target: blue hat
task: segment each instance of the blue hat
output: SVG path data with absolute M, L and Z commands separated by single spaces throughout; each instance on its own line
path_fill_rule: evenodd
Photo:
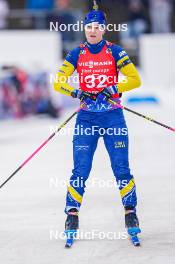
M 84 24 L 86 25 L 93 22 L 98 22 L 100 24 L 106 25 L 106 20 L 105 13 L 99 10 L 92 10 L 94 11 L 90 11 L 85 17 Z

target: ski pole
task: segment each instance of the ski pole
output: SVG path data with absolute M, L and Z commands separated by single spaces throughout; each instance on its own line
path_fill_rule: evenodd
M 74 112 L 71 116 L 58 127 L 56 131 L 51 134 L 48 139 L 45 140 L 30 156 L 14 171 L 0 186 L 1 189 L 12 177 L 28 163 L 43 147 L 57 134 L 69 121 L 81 110 L 82 106 L 80 106 L 80 108 Z M 132 113 L 145 119 L 163 127 L 172 131 L 175 132 L 175 128 L 173 128 L 169 126 L 157 121 L 150 117 L 144 115 L 128 108 L 119 104 L 114 101 L 110 99 L 108 101 L 112 104 L 113 104 L 119 107 L 120 108 Z
M 57 134 L 71 119 L 80 111 L 83 105 L 84 104 L 82 104 L 79 109 L 78 109 L 66 120 L 58 127 L 56 131 L 55 131 L 40 145 L 26 160 L 11 174 L 0 186 L 1 189 L 12 177 L 28 163 L 42 148 Z
M 156 124 L 161 126 L 174 132 L 175 132 L 175 128 L 173 128 L 167 125 L 157 121 L 150 117 L 144 115 L 133 110 L 121 105 L 110 99 L 107 101 L 114 105 L 118 106 L 118 107 L 134 114 L 143 118 Z

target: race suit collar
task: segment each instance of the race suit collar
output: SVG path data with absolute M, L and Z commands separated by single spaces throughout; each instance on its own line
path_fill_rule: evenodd
M 87 46 L 90 52 L 94 54 L 99 53 L 102 49 L 106 43 L 106 41 L 105 40 L 101 40 L 99 43 L 95 44 L 91 44 L 87 42 Z

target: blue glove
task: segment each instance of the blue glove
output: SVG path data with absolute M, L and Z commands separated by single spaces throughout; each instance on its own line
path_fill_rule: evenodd
M 78 89 L 75 89 L 71 94 L 71 95 L 73 98 L 77 98 L 79 99 L 87 104 L 91 103 L 93 99 L 94 102 L 96 99 L 96 95 L 93 94 L 88 92 L 82 91 Z
M 112 98 L 112 96 L 118 93 L 118 89 L 116 85 L 112 85 L 114 86 L 110 86 L 105 88 L 100 92 L 99 92 L 97 96 L 97 100 L 102 101 L 102 102 L 107 101 L 111 98 Z

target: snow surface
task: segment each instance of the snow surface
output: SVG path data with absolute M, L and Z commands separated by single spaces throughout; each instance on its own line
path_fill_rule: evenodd
M 134 248 L 128 239 L 111 240 L 106 238 L 102 240 L 98 238 L 91 240 L 83 238 L 76 242 L 70 250 L 64 248 L 64 240 L 50 234 L 58 234 L 64 230 L 65 215 L 64 211 L 66 188 L 62 183 L 70 178 L 72 166 L 72 135 L 59 135 L 50 141 L 46 147 L 0 190 L 0 262 L 4 264 L 53 264 L 57 263 L 86 264 L 90 263 L 101 264 L 117 263 L 124 264 L 160 264 L 164 263 L 169 264 L 175 263 L 175 209 L 174 205 L 175 197 L 175 173 L 174 169 L 175 134 L 169 131 L 130 113 L 125 113 L 128 124 L 130 136 L 130 164 L 137 184 L 138 202 L 138 214 L 142 231 L 140 237 L 142 245 L 140 248 Z M 59 124 L 74 111 L 70 108 L 58 121 L 47 118 L 30 118 L 19 121 L 3 121 L 0 125 L 0 143 L 1 147 L 0 156 L 1 183 L 15 170 L 34 149 L 47 138 L 50 133 L 50 127 Z M 101 232 L 124 232 L 124 214 L 119 194 L 115 187 L 108 188 L 95 186 L 87 188 L 80 214 L 80 229 L 86 231 L 97 229 Z M 91 174 L 91 179 L 98 179 L 106 181 L 113 179 L 108 156 L 101 139 L 94 157 L 94 164 Z M 165 103 L 158 106 L 131 106 L 129 107 L 146 114 L 175 127 L 174 106 Z M 73 127 L 75 119 L 66 126 Z M 57 180 L 57 186 L 52 183 Z

